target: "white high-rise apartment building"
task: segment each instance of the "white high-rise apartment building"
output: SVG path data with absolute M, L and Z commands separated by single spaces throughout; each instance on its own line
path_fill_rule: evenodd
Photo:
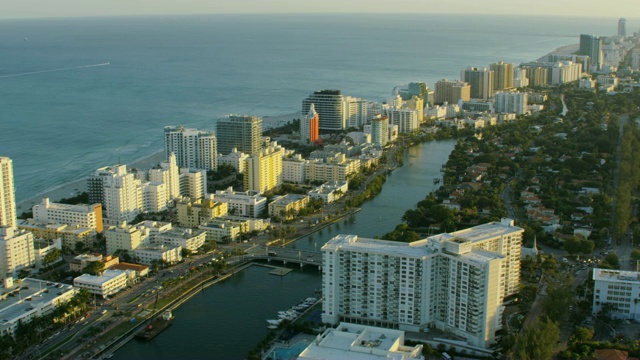
M 205 196 L 207 187 L 206 178 L 206 172 L 203 170 L 192 170 L 182 168 L 184 169 L 180 169 L 180 195 L 195 199 L 201 199 Z
M 496 112 L 501 113 L 514 113 L 520 115 L 527 113 L 528 101 L 528 96 L 526 93 L 514 92 L 497 92 L 494 97 L 495 103 L 494 107 Z
M 234 167 L 238 173 L 243 173 L 244 169 L 244 163 L 248 156 L 248 155 L 244 153 L 237 150 L 237 148 L 233 148 L 231 152 L 225 155 L 221 154 L 218 155 L 218 166 L 225 164 L 229 165 Z
M 383 108 L 383 115 L 387 117 L 389 124 L 397 125 L 399 133 L 409 133 L 415 131 L 419 129 L 420 122 L 419 111 L 406 108 L 398 107 L 392 107 L 388 108 Z
M 49 198 L 44 198 L 41 203 L 32 207 L 33 219 L 35 222 L 44 224 L 57 223 L 92 229 L 96 232 L 102 232 L 103 227 L 102 218 L 102 208 L 101 204 L 85 205 L 72 205 L 50 202 Z
M 4 279 L 8 277 L 15 277 L 21 269 L 27 268 L 35 265 L 36 259 L 34 248 L 34 237 L 31 232 L 12 227 L 0 226 L 0 279 Z
M 348 96 L 346 96 L 342 99 L 344 103 L 343 108 L 346 128 L 358 128 L 365 124 L 367 119 L 368 109 L 367 102 L 365 99 Z
M 99 178 L 102 186 L 103 194 L 103 205 L 106 217 L 105 221 L 110 224 L 116 224 L 122 221 L 132 221 L 143 209 L 143 203 L 142 184 L 140 180 L 136 178 L 134 174 L 128 173 L 126 165 L 116 165 L 113 167 L 104 167 L 97 170 L 94 178 Z
M 213 170 L 217 169 L 217 143 L 215 133 L 177 126 L 168 126 L 164 128 L 165 146 L 165 155 L 167 160 L 172 153 L 176 154 L 176 160 L 178 167 L 183 168 Z
M 519 88 L 529 87 L 529 80 L 527 74 L 527 69 L 519 67 L 518 67 L 514 69 L 514 87 Z
M 17 227 L 17 221 L 14 184 L 12 160 L 6 157 L 0 157 L 0 226 Z
M 172 152 L 165 162 L 160 163 L 160 169 L 149 169 L 149 181 L 153 182 L 164 183 L 166 187 L 166 203 L 168 203 L 179 197 L 180 197 L 180 181 L 179 168 L 177 164 L 176 156 Z
M 609 314 L 612 318 L 619 318 L 640 320 L 640 272 L 605 269 L 593 269 L 594 291 L 593 306 L 592 310 L 594 315 L 598 314 L 607 303 L 612 310 Z
M 387 144 L 389 136 L 389 121 L 388 117 L 384 116 L 385 117 L 379 116 L 371 120 L 371 135 L 372 143 L 379 146 L 383 147 Z
M 323 322 L 335 323 L 343 321 L 375 326 L 391 327 L 412 331 L 418 331 L 428 327 L 434 327 L 451 332 L 466 339 L 469 344 L 488 348 L 496 339 L 496 332 L 501 329 L 503 298 L 518 291 L 519 281 L 520 249 L 524 230 L 515 226 L 512 220 L 504 219 L 500 222 L 485 224 L 453 233 L 437 235 L 411 243 L 406 243 L 360 238 L 354 235 L 339 235 L 323 246 Z
M 235 191 L 230 187 L 225 190 L 218 190 L 209 198 L 217 202 L 224 202 L 228 204 L 228 213 L 238 216 L 253 218 L 259 217 L 260 213 L 266 209 L 267 205 L 267 198 L 260 195 L 260 193 L 256 191 L 247 191 L 243 192 Z

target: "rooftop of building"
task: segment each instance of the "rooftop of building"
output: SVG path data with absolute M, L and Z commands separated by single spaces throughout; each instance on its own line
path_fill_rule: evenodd
M 632 282 L 636 283 L 640 285 L 640 272 L 634 271 L 615 270 L 595 268 L 593 271 L 593 280 L 599 281 L 620 282 Z
M 176 246 L 172 245 L 160 244 L 151 244 L 147 245 L 142 245 L 136 248 L 134 251 L 138 251 L 157 252 L 164 252 L 178 248 L 181 248 L 181 246 L 177 245 Z
M 404 331 L 380 328 L 361 325 L 341 323 L 336 329 L 329 329 L 319 336 L 300 354 L 299 359 L 421 359 L 421 345 L 413 347 L 404 346 Z
M 275 197 L 272 203 L 272 204 L 276 204 L 283 205 L 294 203 L 301 200 L 308 198 L 308 195 L 294 194 L 286 194 L 286 195 Z
M 91 205 L 85 204 L 77 204 L 73 205 L 61 203 L 51 202 L 48 198 L 44 198 L 40 204 L 34 205 L 34 208 L 43 206 L 48 209 L 55 210 L 61 210 L 65 211 L 72 212 L 84 213 L 93 212 L 95 206 L 99 206 L 101 204 L 95 204 Z
M 439 248 L 423 245 L 429 245 L 427 240 L 421 240 L 410 243 L 406 243 L 394 241 L 365 238 L 354 235 L 345 235 L 341 234 L 333 238 L 322 247 L 322 251 L 334 251 L 341 249 L 358 252 L 365 252 L 371 254 L 377 254 L 405 256 L 417 258 L 437 253 Z
M 456 238 L 461 238 L 473 242 L 477 242 L 501 236 L 518 233 L 523 231 L 522 228 L 514 226 L 512 219 L 504 219 L 500 222 L 493 222 L 480 225 L 451 233 L 445 233 L 432 236 L 430 239 L 442 241 L 447 241 Z
M 85 283 L 95 284 L 98 285 L 113 279 L 122 275 L 122 274 L 126 274 L 125 271 L 108 269 L 103 271 L 103 273 L 99 275 L 95 275 L 85 274 L 79 276 L 74 279 L 74 285 L 76 281 L 79 281 Z
M 180 238 L 189 239 L 197 237 L 206 232 L 203 230 L 194 229 L 188 228 L 173 228 L 163 232 L 157 235 L 162 238 Z
M 149 267 L 145 265 L 134 264 L 130 263 L 122 262 L 121 263 L 113 265 L 108 269 L 119 270 L 131 270 L 139 272 L 148 269 Z
M 39 306 L 46 304 L 63 294 L 70 291 L 75 291 L 74 286 L 59 283 L 51 282 L 36 279 L 26 278 L 20 281 L 16 281 L 11 288 L 2 288 L 3 293 L 0 297 L 0 326 L 14 321 L 31 309 L 35 309 Z

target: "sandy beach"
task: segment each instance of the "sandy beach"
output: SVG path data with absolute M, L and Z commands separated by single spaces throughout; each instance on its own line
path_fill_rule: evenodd
M 49 198 L 53 203 L 63 198 L 67 198 L 75 196 L 83 192 L 87 191 L 87 177 L 69 183 L 63 184 L 47 190 L 21 202 L 17 204 L 16 211 L 18 216 L 24 212 L 30 211 L 33 205 L 40 203 L 45 198 Z M 134 168 L 146 170 L 151 168 L 164 160 L 164 151 L 160 151 L 143 158 L 141 158 L 127 165 L 128 168 Z M 97 168 L 108 165 L 101 165 L 96 167 Z
M 552 55 L 570 55 L 576 53 L 579 49 L 579 44 L 570 44 L 572 45 L 568 45 L 560 47 L 549 53 L 538 59 L 538 61 L 542 61 L 544 62 L 548 61 L 549 56 Z

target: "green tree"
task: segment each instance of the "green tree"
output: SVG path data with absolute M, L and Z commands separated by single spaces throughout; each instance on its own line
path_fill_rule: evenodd
M 48 266 L 48 265 L 53 263 L 59 259 L 61 255 L 61 251 L 57 248 L 53 248 L 50 252 L 45 255 L 43 259 L 43 265 Z
M 607 254 L 603 260 L 606 264 L 609 264 L 612 268 L 617 269 L 620 267 L 619 259 L 616 253 L 614 252 L 610 252 L 612 253 Z
M 551 359 L 554 353 L 556 345 L 560 338 L 560 332 L 558 324 L 546 318 L 545 320 L 536 322 L 529 327 L 523 330 L 518 336 L 516 340 L 514 352 L 514 358 L 521 360 L 546 360 Z
M 104 263 L 101 261 L 93 261 L 91 262 L 90 262 L 84 267 L 83 272 L 88 274 L 95 275 L 96 275 L 104 271 L 105 267 Z
M 638 249 L 633 249 L 630 255 L 632 260 L 636 261 L 640 260 L 640 250 Z

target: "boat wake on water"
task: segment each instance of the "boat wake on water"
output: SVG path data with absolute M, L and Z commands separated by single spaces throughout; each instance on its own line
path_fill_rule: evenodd
M 13 74 L 4 75 L 0 75 L 0 78 L 7 78 L 21 76 L 38 74 L 45 73 L 63 71 L 78 69 L 95 67 L 106 66 L 111 64 L 107 62 L 105 63 L 95 64 L 83 65 L 71 67 L 53 69 L 43 70 L 28 72 Z

